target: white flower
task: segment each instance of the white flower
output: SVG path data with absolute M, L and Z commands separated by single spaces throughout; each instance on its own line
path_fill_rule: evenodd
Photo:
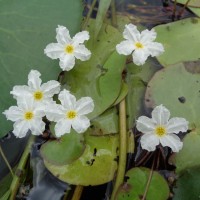
M 28 130 L 31 130 L 33 135 L 38 135 L 42 134 L 45 129 L 45 124 L 42 120 L 42 117 L 45 115 L 42 107 L 40 107 L 34 103 L 33 99 L 31 98 L 21 98 L 20 101 L 17 102 L 18 106 L 12 106 L 7 110 L 6 110 L 2 113 L 5 114 L 7 119 L 12 121 L 16 123 L 14 123 L 14 128 L 13 132 L 15 136 L 21 138 L 25 136 L 27 134 Z
M 129 25 L 125 25 L 125 29 L 123 33 L 123 37 L 127 40 L 121 42 L 121 43 L 116 46 L 116 49 L 119 54 L 128 55 L 132 54 L 133 62 L 137 65 L 142 65 L 146 62 L 147 57 L 151 55 L 152 57 L 157 56 L 158 56 L 164 52 L 164 48 L 163 45 L 157 42 L 153 42 L 158 34 L 153 30 L 145 30 L 140 33 L 135 25 L 131 24 L 127 24 Z
M 14 86 L 12 91 L 9 93 L 13 94 L 14 98 L 18 99 L 25 95 L 27 97 L 32 97 L 36 104 L 43 105 L 44 107 L 53 101 L 52 98 L 54 94 L 58 94 L 60 90 L 60 84 L 58 81 L 52 80 L 42 84 L 41 85 L 42 81 L 40 78 L 41 74 L 36 70 L 31 70 L 28 76 L 28 87 L 27 85 L 21 86 Z
M 182 147 L 183 143 L 182 143 L 177 135 L 179 132 L 186 132 L 188 129 L 188 122 L 184 118 L 180 118 L 176 117 L 169 119 L 170 115 L 170 113 L 168 109 L 167 109 L 162 105 L 159 106 L 155 107 L 153 111 L 152 112 L 152 118 L 147 118 L 149 117 L 143 116 L 139 117 L 136 123 L 136 126 L 138 130 L 144 134 L 141 138 L 141 144 L 142 148 L 147 150 L 150 151 L 154 151 L 156 147 L 160 142 L 163 147 L 167 146 L 171 148 L 173 152 L 178 152 Z
M 89 113 L 93 111 L 94 107 L 94 105 L 93 100 L 89 97 L 82 97 L 80 100 L 76 101 L 76 98 L 66 90 L 64 90 L 60 92 L 59 97 L 58 97 L 61 103 L 61 105 L 55 104 L 51 106 L 47 109 L 46 116 L 50 121 L 52 121 L 57 122 L 55 126 L 55 133 L 57 137 L 59 137 L 66 133 L 70 133 L 71 127 L 71 126 L 77 131 L 75 132 L 81 133 L 85 132 L 90 125 L 90 123 L 89 119 L 85 116 L 84 115 Z
M 56 34 L 56 39 L 58 43 L 52 43 L 48 44 L 44 50 L 44 53 L 49 57 L 53 59 L 60 59 L 60 60 L 59 64 L 63 71 L 68 71 L 72 69 L 74 67 L 75 63 L 75 58 L 79 59 L 82 61 L 88 60 L 91 56 L 91 52 L 83 45 L 84 41 L 89 39 L 89 35 L 88 31 L 83 31 L 78 33 L 71 39 L 70 34 L 69 36 L 69 31 L 66 27 L 62 26 L 58 26 L 56 30 L 57 36 Z

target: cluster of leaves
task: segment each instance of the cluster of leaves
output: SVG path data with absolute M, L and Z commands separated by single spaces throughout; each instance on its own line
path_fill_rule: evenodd
M 157 59 L 163 67 L 158 67 L 154 60 L 149 60 L 143 67 L 138 67 L 133 64 L 126 64 L 126 58 L 117 54 L 115 47 L 122 39 L 122 29 L 130 20 L 120 15 L 118 19 L 118 28 L 113 27 L 108 19 L 103 23 L 110 1 L 101 1 L 96 20 L 90 19 L 87 23 L 86 29 L 90 32 L 91 37 L 87 44 L 87 48 L 91 50 L 92 56 L 88 62 L 77 62 L 75 68 L 69 72 L 63 73 L 60 81 L 63 88 L 69 89 L 78 98 L 85 96 L 91 96 L 95 103 L 95 110 L 88 116 L 92 121 L 92 125 L 84 135 L 79 135 L 73 132 L 64 136 L 59 140 L 49 141 L 42 146 L 41 152 L 45 165 L 50 172 L 64 182 L 76 185 L 99 185 L 113 180 L 117 165 L 119 137 L 118 116 L 116 107 L 122 99 L 126 97 L 127 109 L 127 128 L 132 130 L 136 118 L 140 116 L 144 109 L 143 105 L 144 101 L 147 114 L 157 105 L 164 104 L 171 112 L 172 116 L 178 116 L 185 117 L 189 122 L 191 131 L 184 139 L 183 149 L 172 159 L 177 168 L 176 172 L 178 176 L 177 186 L 174 190 L 174 200 L 179 199 L 185 200 L 190 199 L 197 199 L 199 195 L 198 180 L 200 163 L 198 157 L 198 151 L 200 147 L 199 116 L 200 84 L 198 36 L 200 32 L 200 18 L 190 18 L 155 27 L 158 36 L 157 41 L 163 44 L 165 48 L 165 53 Z M 25 84 L 27 75 L 31 68 L 37 69 L 43 74 L 44 80 L 56 79 L 59 69 L 57 61 L 53 62 L 43 55 L 43 48 L 54 38 L 54 30 L 58 22 L 65 25 L 74 33 L 78 31 L 80 26 L 82 7 L 81 3 L 60 1 L 56 3 L 52 1 L 43 0 L 42 3 L 37 0 L 24 4 L 28 7 L 23 10 L 18 3 L 10 7 L 9 1 L 0 2 L 0 11 L 3 19 L 0 23 L 3 41 L 0 58 L 2 71 L 1 76 L 4 86 L 2 90 L 0 109 L 1 112 L 13 104 L 12 99 L 8 93 L 15 84 Z M 151 172 L 148 168 L 140 168 L 130 169 L 126 174 L 128 180 L 118 191 L 116 199 L 140 199 L 143 194 Z M 153 199 L 164 200 L 169 197 L 169 187 L 163 176 L 153 171 L 151 182 L 145 199 L 149 200 Z M 0 115 L 1 138 L 11 128 L 5 120 L 4 116 Z M 19 21 L 15 25 L 12 21 L 13 17 L 7 18 L 12 15 L 16 16 Z M 125 79 L 122 75 L 125 68 L 127 73 Z M 194 185 L 190 191 L 185 190 L 192 185 Z M 50 127 L 53 133 L 54 123 Z M 20 49 L 20 51 L 11 51 L 14 49 Z M 73 9 L 68 6 L 73 4 Z M 192 10 L 192 4 L 188 4 Z M 35 15 L 35 11 L 40 15 Z M 15 74 L 20 74 L 20 78 Z M 71 19 L 66 22 L 67 18 Z

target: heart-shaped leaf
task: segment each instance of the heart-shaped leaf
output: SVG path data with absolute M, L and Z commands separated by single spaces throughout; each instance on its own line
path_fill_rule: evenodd
M 118 135 L 96 136 L 90 136 L 90 130 L 88 130 L 85 137 L 85 141 L 86 147 L 84 153 L 76 160 L 70 164 L 58 166 L 48 162 L 48 160 L 44 159 L 45 165 L 50 172 L 61 180 L 70 184 L 87 186 L 90 185 L 97 185 L 102 184 L 108 182 L 113 179 L 117 167 L 117 163 L 116 161 L 117 157 L 118 141 Z
M 162 104 L 167 107 L 170 111 L 172 117 L 182 117 L 189 121 L 190 128 L 200 126 L 200 119 L 199 121 L 200 115 L 199 105 L 200 99 L 200 73 L 195 69 L 199 69 L 199 62 L 193 64 L 193 66 L 189 63 L 181 63 L 165 68 L 161 70 L 156 73 L 148 84 L 145 96 L 145 103 L 148 108 L 153 108 L 158 105 Z
M 79 158 L 83 152 L 85 147 L 84 143 L 84 139 L 82 134 L 78 134 L 74 131 L 70 131 L 72 132 L 70 134 L 66 134 L 60 138 L 56 140 L 49 141 L 42 145 L 40 152 L 41 152 L 42 157 L 50 163 L 54 164 L 55 165 L 63 165 L 68 164 Z
M 126 173 L 127 182 L 122 185 L 119 189 L 117 194 L 115 200 L 141 200 L 144 194 L 145 188 L 146 188 L 150 173 L 150 169 L 142 167 L 140 168 L 133 168 Z M 164 200 L 168 199 L 169 195 L 169 188 L 167 183 L 163 177 L 158 173 L 155 170 L 152 175 L 151 181 L 147 192 L 145 200 Z

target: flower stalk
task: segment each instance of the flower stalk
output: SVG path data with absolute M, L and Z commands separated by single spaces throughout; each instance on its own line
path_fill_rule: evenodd
M 30 152 L 30 150 L 35 138 L 32 134 L 29 139 L 26 147 L 23 153 L 16 170 L 11 184 L 10 189 L 11 194 L 9 200 L 14 200 L 16 196 L 20 183 L 21 176 L 23 175 L 24 169 L 27 162 L 28 157 Z
M 120 139 L 119 148 L 119 162 L 118 167 L 117 174 L 114 187 L 113 190 L 111 198 L 111 200 L 114 200 L 116 195 L 116 193 L 120 185 L 123 183 L 124 179 L 126 164 L 127 146 L 127 137 L 126 120 L 126 106 L 125 99 L 121 101 L 119 105 L 119 122 L 120 130 L 119 134 Z

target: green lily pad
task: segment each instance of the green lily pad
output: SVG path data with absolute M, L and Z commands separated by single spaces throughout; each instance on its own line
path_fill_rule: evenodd
M 194 200 L 198 200 L 200 196 L 200 168 L 193 168 L 185 171 L 183 175 L 179 177 L 175 187 L 173 191 L 174 191 L 174 195 L 173 200 L 190 200 L 188 199 Z
M 109 109 L 99 116 L 93 120 L 92 120 L 91 124 L 93 125 L 92 130 L 92 134 L 95 135 L 101 135 L 118 133 L 119 129 L 118 125 L 119 119 L 117 111 L 118 110 L 114 107 Z
M 122 83 L 122 79 L 121 75 L 124 68 L 126 57 L 118 55 L 115 49 L 116 44 L 122 39 L 121 33 L 113 27 L 109 25 L 104 24 L 100 32 L 99 36 L 96 41 L 91 33 L 91 38 L 88 42 L 88 49 L 90 49 L 92 53 L 91 59 L 86 62 L 77 62 L 76 66 L 70 71 L 65 73 L 62 81 L 63 87 L 68 89 L 78 98 L 85 96 L 90 96 L 94 101 L 95 107 L 93 113 L 89 114 L 89 118 L 93 118 L 99 115 L 105 111 L 109 107 L 113 104 L 118 97 L 120 93 Z M 92 34 L 95 25 L 93 20 L 90 21 L 89 30 Z M 112 36 L 115 35 L 115 37 Z
M 56 1 L 52 0 L 35 0 L 29 1 L 23 0 L 19 1 L 7 0 L 0 1 L 0 2 L 0 14 L 1 18 L 0 23 L 0 66 L 1 74 L 0 72 L 1 85 L 0 108 L 0 113 L 7 109 L 12 105 L 16 104 L 11 95 L 10 92 L 15 85 L 22 85 L 27 84 L 27 75 L 31 69 L 39 70 L 42 75 L 43 82 L 53 79 L 56 80 L 60 71 L 61 71 L 57 61 L 53 61 L 43 54 L 45 46 L 55 40 L 55 30 L 58 24 L 67 26 L 73 36 L 79 29 L 82 18 L 83 5 L 81 1 L 77 1 L 69 0 L 70 1 L 60 0 Z M 0 137 L 4 136 L 8 131 L 12 130 L 12 122 L 8 122 L 3 114 L 0 114 Z
M 200 150 L 200 130 L 198 129 L 196 129 L 185 136 L 183 140 L 183 146 L 182 150 L 175 155 L 175 159 L 174 159 L 176 167 L 176 172 L 179 174 L 183 173 L 186 170 L 195 167 L 199 167 L 200 169 L 200 154 L 198 153 Z
M 199 53 L 200 33 L 200 19 L 198 18 L 189 18 L 185 19 L 155 27 L 155 31 L 157 32 L 157 41 L 163 44 L 165 49 L 165 52 L 157 58 L 160 63 L 165 67 L 169 65 L 179 63 L 177 62 L 191 61 L 198 60 L 200 57 Z
M 122 185 L 119 189 L 117 194 L 115 200 L 141 200 L 143 196 L 146 187 L 150 172 L 150 169 L 142 167 L 140 168 L 133 168 L 126 173 L 126 177 L 128 178 L 127 182 Z M 152 177 L 148 190 L 145 200 L 167 200 L 169 196 L 169 188 L 167 183 L 163 177 L 158 173 L 155 170 L 152 175 Z
M 200 115 L 199 109 L 200 95 L 200 73 L 196 73 L 199 72 L 194 69 L 199 67 L 198 61 L 196 64 L 192 65 L 188 62 L 189 63 L 181 63 L 165 68 L 161 70 L 156 73 L 148 84 L 145 96 L 145 104 L 147 108 L 153 108 L 158 105 L 162 104 L 167 107 L 170 111 L 172 117 L 182 117 L 189 121 L 189 128 L 196 127 L 200 127 L 200 119 L 199 121 Z
M 193 7 L 200 7 L 200 1 L 198 0 L 190 0 L 188 4 L 188 6 Z M 188 0 L 177 0 L 177 4 L 178 3 L 185 5 L 186 4 Z
M 96 136 L 90 136 L 90 130 L 88 130 L 88 134 L 85 137 L 86 148 L 82 156 L 70 164 L 60 166 L 54 165 L 48 162 L 49 161 L 44 159 L 45 165 L 50 172 L 61 180 L 70 184 L 87 186 L 90 185 L 97 185 L 105 183 L 110 181 L 113 179 L 115 172 L 117 168 L 117 161 L 116 163 L 118 144 L 118 135 Z
M 150 80 L 153 75 L 160 67 L 159 65 L 155 64 L 152 59 L 148 59 L 146 63 L 145 63 L 143 67 L 139 66 L 137 66 L 133 63 L 127 65 L 127 72 L 126 81 L 128 85 L 128 91 L 129 91 L 126 99 L 127 105 L 127 117 L 128 115 L 127 121 L 128 129 L 133 128 L 135 119 L 139 117 L 139 116 L 143 114 L 143 105 L 145 92 L 147 85 L 148 81 Z
M 190 10 L 199 17 L 200 17 L 200 8 L 188 7 L 189 11 Z
M 83 135 L 82 134 L 78 134 L 74 131 L 70 131 L 72 132 L 70 134 L 66 134 L 60 138 L 56 140 L 49 141 L 42 145 L 40 151 L 43 158 L 43 159 L 48 160 L 48 162 L 53 164 L 56 165 L 63 165 L 71 163 L 75 160 L 79 158 L 82 154 L 83 153 L 85 148 Z

